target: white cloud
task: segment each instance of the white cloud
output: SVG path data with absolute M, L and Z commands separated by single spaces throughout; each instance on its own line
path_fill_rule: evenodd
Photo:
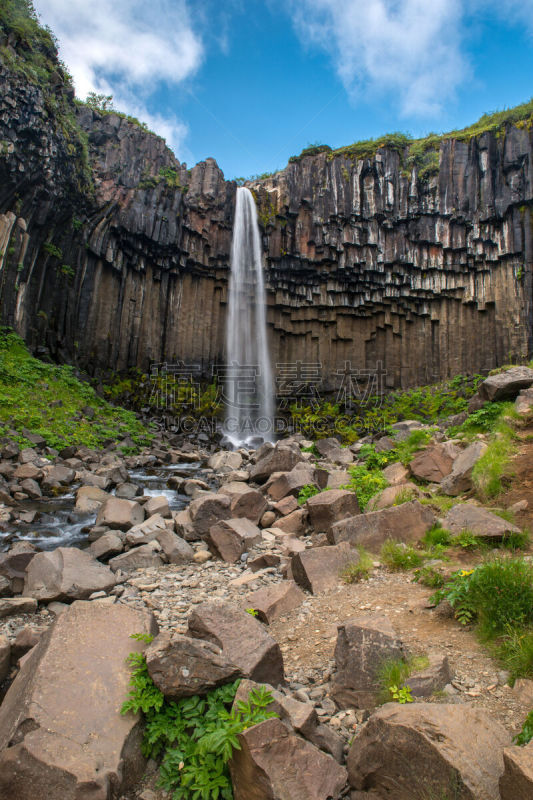
M 468 75 L 469 69 L 461 50 L 462 0 L 346 0 L 292 0 L 291 9 L 297 33 L 304 42 L 316 44 L 329 53 L 340 77 L 349 93 L 359 95 L 366 91 L 390 96 L 403 115 L 433 116 L 438 113 Z
M 35 5 L 43 23 L 49 25 L 58 38 L 60 54 L 73 77 L 77 95 L 84 99 L 90 91 L 113 95 L 116 107 L 145 121 L 174 147 L 180 150 L 187 127 L 176 117 L 150 114 L 146 107 L 147 100 L 164 82 L 174 85 L 181 83 L 194 74 L 200 66 L 203 56 L 202 41 L 194 29 L 185 0 L 71 0 L 35 0 Z

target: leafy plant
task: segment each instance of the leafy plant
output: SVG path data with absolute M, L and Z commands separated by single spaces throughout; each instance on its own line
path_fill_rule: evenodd
M 299 493 L 298 497 L 298 501 L 299 505 L 304 505 L 307 500 L 311 497 L 315 496 L 316 494 L 320 493 L 320 489 L 316 486 L 312 484 L 307 484 L 302 487 Z
M 246 613 L 247 613 L 254 617 L 257 617 L 258 615 L 258 611 L 253 608 L 247 608 L 245 609 Z
M 349 473 L 352 479 L 343 487 L 352 491 L 356 494 L 360 509 L 364 511 L 370 499 L 388 486 L 388 482 L 383 475 L 380 469 L 369 469 L 366 464 L 361 464 L 349 468 Z
M 457 536 L 455 540 L 463 549 L 470 550 L 475 549 L 479 547 L 481 543 L 479 538 L 468 529 L 463 529 Z
M 413 579 L 414 581 L 422 584 L 430 588 L 437 589 L 443 587 L 445 580 L 441 572 L 433 566 L 423 566 L 415 571 Z
M 389 690 L 393 700 L 397 701 L 398 703 L 403 704 L 414 702 L 412 695 L 411 690 L 409 686 L 405 686 L 399 687 L 395 685 L 390 685 Z
M 514 738 L 514 743 L 519 746 L 524 746 L 528 744 L 533 738 L 533 711 L 530 711 L 527 716 L 522 728 L 521 732 Z
M 452 574 L 449 581 L 438 591 L 430 598 L 430 602 L 435 603 L 436 606 L 443 600 L 447 600 L 453 609 L 456 618 L 462 625 L 466 625 L 473 621 L 476 615 L 476 609 L 469 594 L 469 590 L 470 582 L 473 570 L 459 570 Z
M 439 554 L 446 550 L 452 543 L 453 538 L 451 532 L 435 524 L 428 530 L 424 536 L 423 541 L 426 547 L 430 550 Z
M 143 749 L 145 757 L 162 757 L 159 784 L 177 800 L 232 800 L 233 796 L 227 765 L 235 749 L 240 749 L 238 735 L 247 728 L 278 715 L 267 710 L 273 698 L 263 685 L 253 690 L 245 701 L 238 701 L 233 709 L 229 708 L 234 700 L 240 681 L 212 690 L 204 696 L 195 696 L 168 702 L 152 682 L 147 669 L 143 653 L 133 653 L 128 657 L 132 671 L 130 696 L 122 708 L 122 713 L 142 711 L 146 721 Z

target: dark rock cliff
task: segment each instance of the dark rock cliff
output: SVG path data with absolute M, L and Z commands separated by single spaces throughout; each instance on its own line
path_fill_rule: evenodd
M 265 248 L 269 325 L 274 362 L 321 362 L 327 385 L 347 361 L 356 368 L 371 368 L 381 359 L 392 387 L 418 384 L 455 374 L 489 369 L 509 359 L 523 359 L 532 353 L 532 132 L 527 126 L 507 126 L 502 133 L 441 142 L 438 174 L 422 180 L 415 165 L 407 173 L 400 152 L 386 148 L 363 160 L 325 153 L 302 158 L 271 178 L 250 185 L 257 198 Z M 224 358 L 226 295 L 236 185 L 226 181 L 212 158 L 187 171 L 159 138 L 117 114 L 102 114 L 75 104 L 66 86 L 57 85 L 68 114 L 55 112 L 39 87 L 0 64 L 0 310 L 2 323 L 13 325 L 34 348 L 45 347 L 56 357 L 74 361 L 90 371 L 148 366 L 151 361 L 178 360 L 198 364 L 205 375 Z

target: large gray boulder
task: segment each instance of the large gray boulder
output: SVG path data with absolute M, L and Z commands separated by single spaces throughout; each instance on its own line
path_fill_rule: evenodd
M 279 442 L 273 447 L 265 448 L 264 453 L 253 466 L 250 472 L 251 479 L 259 483 L 263 483 L 275 472 L 289 472 L 302 458 L 300 449 L 297 444 Z
M 533 386 L 533 369 L 523 366 L 519 366 L 488 377 L 478 388 L 478 394 L 484 400 L 493 402 L 496 401 L 511 400 L 515 399 L 522 390 Z
M 444 478 L 441 482 L 441 488 L 444 493 L 451 496 L 457 496 L 462 493 L 468 491 L 472 488 L 472 471 L 478 461 L 487 449 L 487 444 L 483 442 L 478 441 L 466 448 L 454 461 L 451 473 Z
M 125 531 L 142 522 L 145 516 L 143 508 L 136 502 L 112 496 L 101 505 L 98 511 L 96 519 L 96 525 L 103 526 L 113 529 L 119 529 Z
M 250 550 L 252 546 L 261 540 L 261 530 L 247 518 L 223 520 L 212 525 L 206 538 L 212 551 L 220 558 L 226 562 L 233 563 L 239 561 L 242 554 Z
M 385 705 L 374 714 L 351 746 L 347 761 L 350 784 L 354 789 L 375 792 L 378 797 L 390 797 L 396 800 L 412 800 L 417 797 L 453 798 L 457 800 L 500 800 L 498 782 L 503 770 L 502 750 L 509 743 L 510 737 L 500 724 L 493 720 L 482 710 L 462 704 L 458 705 L 415 703 L 411 705 L 391 703 Z
M 443 523 L 443 527 L 455 535 L 459 535 L 462 531 L 468 531 L 481 539 L 499 541 L 511 534 L 520 534 L 521 530 L 515 525 L 482 507 L 476 506 L 470 503 L 462 503 L 452 507 L 445 516 Z
M 360 558 L 359 553 L 346 542 L 342 542 L 338 545 L 319 547 L 304 550 L 293 555 L 291 562 L 291 571 L 295 581 L 304 589 L 314 594 L 336 588 L 340 584 L 342 571 L 350 564 L 356 564 Z
M 221 520 L 228 519 L 233 516 L 230 507 L 231 499 L 229 495 L 210 492 L 206 492 L 192 500 L 188 508 L 194 531 L 199 539 L 206 537 L 209 532 L 210 527 Z
M 126 660 L 131 651 L 141 650 L 144 645 L 129 638 L 134 633 L 157 633 L 153 617 L 122 604 L 107 606 L 77 601 L 56 620 L 25 659 L 0 708 L 0 797 L 13 800 L 115 800 L 141 777 L 146 763 L 141 754 L 142 727 L 139 715 L 120 715 L 120 709 L 127 695 L 131 673 Z
M 450 442 L 443 442 L 427 448 L 416 454 L 409 465 L 412 474 L 418 479 L 431 482 L 439 482 L 452 471 L 454 461 L 459 455 L 461 451 L 457 446 Z
M 338 489 L 331 489 L 315 495 L 309 498 L 306 503 L 310 523 L 316 532 L 320 532 L 329 533 L 333 524 L 341 520 L 357 515 L 360 511 L 356 495 L 353 491 Z
M 230 510 L 232 518 L 246 518 L 257 525 L 263 514 L 267 508 L 267 501 L 261 493 L 244 482 L 236 481 L 232 481 L 222 486 L 218 493 L 228 495 L 230 499 Z
M 93 593 L 99 591 L 108 591 L 115 586 L 115 577 L 110 569 L 96 560 L 89 552 L 74 548 L 60 547 L 53 551 L 37 553 L 27 567 L 24 588 L 24 595 L 44 602 L 86 599 Z

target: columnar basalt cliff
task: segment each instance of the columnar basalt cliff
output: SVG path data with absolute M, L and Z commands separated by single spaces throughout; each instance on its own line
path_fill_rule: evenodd
M 487 370 L 509 359 L 523 359 L 532 353 L 532 288 L 533 136 L 526 124 L 467 138 L 442 140 L 435 174 L 422 176 L 416 164 L 406 169 L 402 149 L 382 148 L 364 158 L 325 152 L 302 157 L 272 177 L 249 184 L 258 202 L 265 251 L 269 327 L 274 362 L 321 362 L 326 386 L 349 361 L 353 368 L 371 368 L 382 360 L 390 387 L 420 384 L 459 373 Z M 182 361 L 199 365 L 205 375 L 224 358 L 224 329 L 236 184 L 227 181 L 212 158 L 187 170 L 159 138 L 118 114 L 100 113 L 74 103 L 72 92 L 59 75 L 55 91 L 63 104 L 61 113 L 39 87 L 0 64 L 0 308 L 2 323 L 13 325 L 34 348 L 46 347 L 55 357 L 73 361 L 92 372 L 150 366 L 150 362 Z

